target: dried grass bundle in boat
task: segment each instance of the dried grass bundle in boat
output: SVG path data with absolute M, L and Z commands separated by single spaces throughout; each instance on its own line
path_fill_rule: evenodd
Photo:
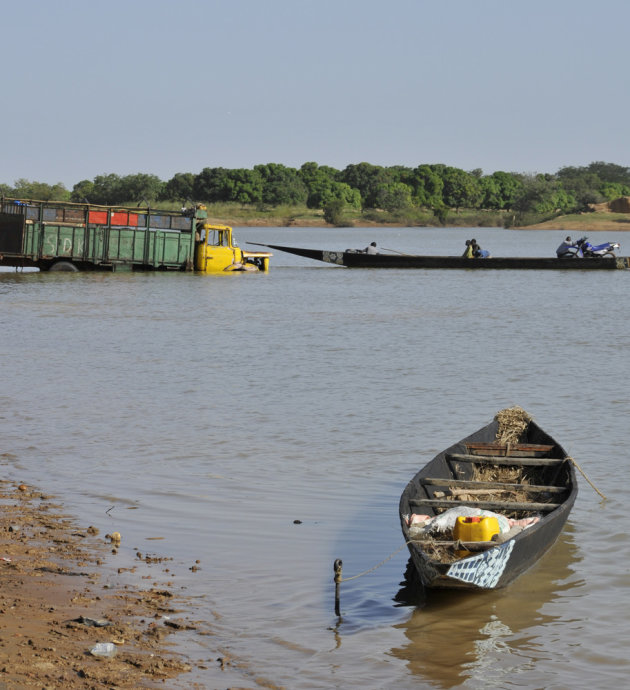
M 510 500 L 518 502 L 526 502 L 532 499 L 529 492 L 525 489 L 509 488 L 494 488 L 490 490 L 482 489 L 462 489 L 455 487 L 449 487 L 450 499 L 455 499 L 473 501 L 496 500 L 498 496 L 503 500 Z M 530 480 L 524 467 L 494 466 L 487 465 L 475 467 L 471 477 L 472 481 L 481 481 L 523 484 L 529 484 Z
M 525 483 L 524 479 L 524 467 L 518 467 L 485 465 L 473 467 L 471 480 L 476 481 L 504 482 Z
M 516 443 L 521 439 L 528 426 L 529 422 L 532 418 L 525 410 L 518 406 L 504 409 L 497 413 L 495 419 L 498 423 L 498 428 L 496 436 L 499 443 L 507 444 Z

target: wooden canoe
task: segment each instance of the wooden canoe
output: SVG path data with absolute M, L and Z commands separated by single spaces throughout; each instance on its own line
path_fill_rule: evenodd
M 249 244 L 268 247 L 272 249 L 315 260 L 350 268 L 433 269 L 469 269 L 480 270 L 503 269 L 564 270 L 613 270 L 630 268 L 630 257 L 571 259 L 559 259 L 555 257 L 495 257 L 480 259 L 469 259 L 458 256 L 437 256 L 402 254 L 368 254 L 358 251 L 333 251 L 248 242 Z
M 574 466 L 562 447 L 527 416 L 526 427 L 515 441 L 503 443 L 496 439 L 501 430 L 500 412 L 494 421 L 440 453 L 413 477 L 402 493 L 399 508 L 402 530 L 409 549 L 412 563 L 424 587 L 476 590 L 496 589 L 506 586 L 537 562 L 555 542 L 565 523 L 576 498 L 578 489 Z M 500 516 L 502 525 L 533 518 L 538 522 L 526 527 L 515 526 L 489 540 L 460 541 L 452 530 L 435 531 L 435 519 L 442 514 L 441 522 L 456 513 L 469 514 L 476 511 L 487 511 Z M 423 526 L 421 515 L 429 516 Z

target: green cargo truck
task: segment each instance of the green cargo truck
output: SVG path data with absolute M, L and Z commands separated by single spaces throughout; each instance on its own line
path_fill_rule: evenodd
M 208 225 L 206 206 L 198 205 L 177 211 L 142 208 L 114 207 L 51 201 L 38 201 L 1 197 L 0 202 L 0 266 L 34 267 L 44 271 L 103 270 L 107 271 L 152 270 L 192 271 L 200 265 L 201 250 L 214 260 L 212 272 L 242 270 L 267 270 L 270 253 L 244 252 L 233 243 L 231 227 Z M 210 273 L 210 261 L 204 261 L 202 270 Z M 221 246 L 214 246 L 212 237 L 220 236 Z M 221 227 L 221 233 L 211 233 L 213 227 Z

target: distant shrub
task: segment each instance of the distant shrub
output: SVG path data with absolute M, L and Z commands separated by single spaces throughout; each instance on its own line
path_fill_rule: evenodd
M 345 204 L 343 200 L 337 199 L 333 199 L 325 204 L 323 209 L 325 221 L 332 225 L 342 225 L 344 221 L 344 214 Z

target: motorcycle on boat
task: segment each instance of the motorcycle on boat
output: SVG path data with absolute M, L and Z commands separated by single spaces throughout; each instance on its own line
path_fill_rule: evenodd
M 620 244 L 615 242 L 607 242 L 597 245 L 592 245 L 585 236 L 577 240 L 573 245 L 566 247 L 565 252 L 559 255 L 559 258 L 616 258 L 615 250 L 620 250 Z

